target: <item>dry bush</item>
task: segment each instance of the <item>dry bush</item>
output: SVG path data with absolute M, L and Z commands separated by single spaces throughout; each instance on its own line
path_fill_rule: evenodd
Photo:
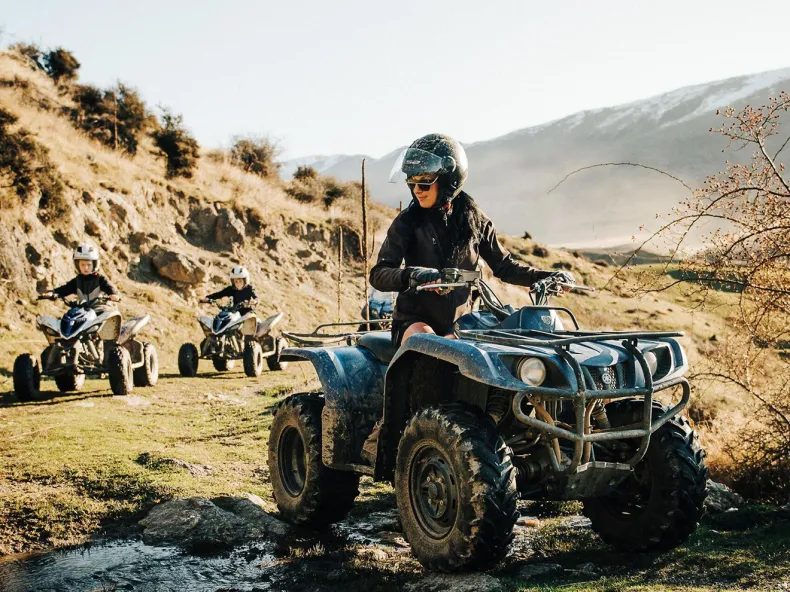
M 230 162 L 244 171 L 265 178 L 274 177 L 279 173 L 280 165 L 276 160 L 281 153 L 281 149 L 276 142 L 266 137 L 233 137 L 233 144 L 230 150 Z
M 81 65 L 71 52 L 61 47 L 58 47 L 42 55 L 41 62 L 44 69 L 57 85 L 70 82 L 77 79 L 77 73 Z
M 300 181 L 304 181 L 310 179 L 315 179 L 319 176 L 317 171 L 313 167 L 306 165 L 299 165 L 296 170 L 292 175 L 294 180 Z
M 154 130 L 151 135 L 157 148 L 166 159 L 166 178 L 180 177 L 191 178 L 199 157 L 199 145 L 184 126 L 182 115 L 175 115 L 167 109 L 163 109 L 161 125 Z
M 357 182 L 341 182 L 333 177 L 320 176 L 312 169 L 308 167 L 308 171 L 302 170 L 298 177 L 294 174 L 294 179 L 287 185 L 285 190 L 288 195 L 304 203 L 322 203 L 325 207 L 329 208 L 339 200 L 350 197 L 361 192 L 361 185 Z M 301 168 L 296 170 L 299 174 Z
M 52 209 L 63 210 L 63 195 L 64 189 L 58 171 L 49 158 L 48 150 L 39 144 L 24 128 L 12 129 L 17 122 L 17 117 L 0 107 L 0 188 L 12 189 L 17 198 L 24 203 L 38 197 L 38 209 L 45 210 Z M 15 207 L 16 203 L 11 200 L 3 200 L 2 206 L 6 208 Z
M 727 446 L 730 463 L 723 470 L 736 489 L 747 495 L 774 501 L 790 500 L 790 356 L 786 355 L 790 341 L 790 182 L 780 158 L 790 139 L 781 134 L 780 120 L 790 107 L 790 95 L 782 93 L 761 107 L 747 106 L 740 111 L 728 108 L 718 113 L 726 120 L 720 128 L 711 130 L 724 136 L 738 150 L 752 149 L 751 159 L 745 163 L 727 163 L 725 171 L 712 176 L 674 211 L 670 221 L 642 245 L 642 249 L 654 239 L 669 239 L 673 256 L 661 269 L 642 272 L 639 277 L 638 293 L 661 291 L 678 284 L 685 286 L 684 294 L 704 310 L 721 291 L 735 292 L 738 300 L 729 312 L 728 331 L 719 345 L 698 368 L 694 377 L 697 382 L 711 381 L 722 384 L 748 397 L 751 421 L 733 434 Z M 694 232 L 712 222 L 715 230 L 702 234 L 704 248 L 690 251 L 683 242 Z
M 76 126 L 107 146 L 116 150 L 121 150 L 132 155 L 136 154 L 140 138 L 151 120 L 144 103 L 135 90 L 119 82 L 115 87 L 103 90 L 91 85 L 77 85 L 71 95 L 76 106 L 68 110 L 69 117 Z
M 44 68 L 41 59 L 44 54 L 43 50 L 36 44 L 32 43 L 19 42 L 10 46 L 9 49 L 28 59 L 37 67 L 43 70 Z

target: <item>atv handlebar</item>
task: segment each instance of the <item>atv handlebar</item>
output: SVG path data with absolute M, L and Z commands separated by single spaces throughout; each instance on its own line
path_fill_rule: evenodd
M 235 305 L 225 305 L 221 304 L 218 300 L 212 299 L 206 299 L 205 302 L 215 304 L 220 311 L 231 312 L 235 312 L 242 308 L 254 308 L 257 304 L 257 300 L 249 300 L 243 301 Z
M 94 298 L 82 301 L 75 300 L 67 301 L 63 296 L 64 304 L 71 308 L 79 307 L 86 308 L 91 308 L 95 304 L 103 304 L 111 300 L 109 295 L 102 294 Z

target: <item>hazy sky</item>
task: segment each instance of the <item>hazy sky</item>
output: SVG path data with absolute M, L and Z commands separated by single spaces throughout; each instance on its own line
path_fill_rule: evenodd
M 128 0 L 0 0 L 0 26 L 5 30 L 0 44 L 22 40 L 71 49 L 82 63 L 81 80 L 105 86 L 120 80 L 134 85 L 151 105 L 163 104 L 183 113 L 187 124 L 204 146 L 221 146 L 237 133 L 268 134 L 282 141 L 287 157 L 319 153 L 365 153 L 378 157 L 426 132 L 441 131 L 466 142 L 483 140 L 582 110 L 627 102 L 687 85 L 790 65 L 788 46 L 790 1 L 664 0 L 659 2 L 619 1 L 456 1 L 234 0 Z

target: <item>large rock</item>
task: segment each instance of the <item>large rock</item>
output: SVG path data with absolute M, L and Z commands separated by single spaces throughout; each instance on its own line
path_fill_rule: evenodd
M 180 546 L 191 552 L 202 552 L 224 549 L 253 540 L 287 536 L 291 531 L 291 527 L 268 514 L 261 507 L 263 503 L 257 496 L 250 495 L 246 498 L 225 497 L 210 499 L 196 497 L 171 501 L 155 506 L 139 524 L 144 527 L 143 539 L 146 544 L 159 545 L 164 544 Z
M 233 245 L 243 243 L 245 236 L 245 229 L 243 223 L 238 218 L 233 211 L 226 209 L 221 209 L 218 214 L 215 227 L 215 233 L 214 237 L 217 245 L 223 248 L 230 249 Z
M 207 206 L 202 208 L 198 208 L 191 210 L 189 220 L 185 228 L 187 237 L 194 242 L 202 244 L 214 239 L 215 231 L 217 220 L 217 212 L 213 206 Z
M 708 491 L 708 495 L 704 503 L 706 510 L 710 513 L 721 513 L 733 508 L 739 508 L 744 502 L 743 498 L 737 493 L 732 491 L 730 488 L 723 484 L 708 480 L 707 485 Z
M 150 252 L 151 260 L 153 266 L 162 277 L 178 282 L 191 285 L 200 283 L 206 278 L 206 270 L 195 261 L 188 256 L 165 248 L 160 245 L 156 245 Z
M 439 574 L 434 573 L 426 576 L 416 582 L 408 584 L 404 587 L 404 592 L 501 592 L 503 588 L 499 580 L 487 574 L 477 573 L 453 575 Z

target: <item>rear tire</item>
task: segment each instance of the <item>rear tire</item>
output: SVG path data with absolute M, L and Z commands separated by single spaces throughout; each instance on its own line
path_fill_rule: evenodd
M 156 349 L 154 345 L 146 342 L 142 344 L 143 365 L 133 370 L 133 378 L 134 386 L 146 387 L 153 386 L 158 382 L 158 357 Z
M 592 527 L 606 543 L 623 550 L 644 552 L 669 550 L 683 544 L 695 529 L 704 512 L 703 503 L 707 495 L 708 470 L 705 463 L 705 452 L 700 446 L 696 435 L 685 417 L 677 416 L 666 423 L 652 435 L 645 457 L 635 466 L 634 475 L 628 478 L 609 496 L 584 501 L 584 514 L 592 521 Z M 630 399 L 615 402 L 605 406 L 611 426 L 616 427 L 640 423 L 643 413 L 643 401 Z M 668 408 L 654 401 L 653 417 L 664 413 Z
M 23 401 L 30 401 L 37 397 L 40 391 L 41 373 L 39 361 L 33 356 L 29 354 L 22 354 L 15 359 L 13 371 L 13 380 L 14 390 L 18 400 Z
M 81 390 L 85 381 L 85 374 L 64 374 L 62 375 L 58 375 L 54 377 L 57 386 L 60 392 L 63 393 L 77 391 Z
M 462 404 L 450 404 L 421 410 L 409 422 L 399 443 L 395 476 L 395 493 L 404 533 L 417 559 L 428 569 L 449 572 L 471 569 L 484 570 L 492 568 L 507 555 L 514 536 L 513 530 L 518 516 L 516 505 L 519 496 L 509 449 L 498 433 L 492 419 L 473 407 Z
M 243 362 L 245 374 L 250 377 L 259 377 L 263 368 L 263 353 L 260 343 L 252 339 L 247 342 L 245 348 Z
M 198 351 L 195 345 L 191 343 L 185 343 L 179 348 L 178 361 L 178 366 L 180 374 L 185 377 L 192 377 L 196 376 L 198 370 L 199 356 Z
M 235 360 L 227 359 L 218 357 L 214 357 L 212 360 L 213 365 L 216 371 L 221 372 L 229 371 L 235 367 Z
M 283 337 L 279 337 L 276 342 L 276 352 L 266 358 L 267 364 L 270 371 L 281 371 L 286 369 L 288 365 L 288 362 L 281 361 L 280 357 L 283 350 L 289 346 L 288 341 Z
M 331 469 L 324 465 L 321 459 L 322 448 L 321 415 L 324 404 L 324 399 L 316 394 L 299 394 L 286 398 L 276 410 L 269 437 L 268 463 L 274 498 L 284 519 L 291 523 L 319 528 L 342 520 L 350 510 L 359 491 L 359 474 Z
M 128 351 L 123 347 L 115 347 L 110 353 L 108 357 L 108 372 L 110 384 L 113 394 L 120 396 L 124 396 L 131 393 L 134 385 L 133 380 L 131 357 Z

